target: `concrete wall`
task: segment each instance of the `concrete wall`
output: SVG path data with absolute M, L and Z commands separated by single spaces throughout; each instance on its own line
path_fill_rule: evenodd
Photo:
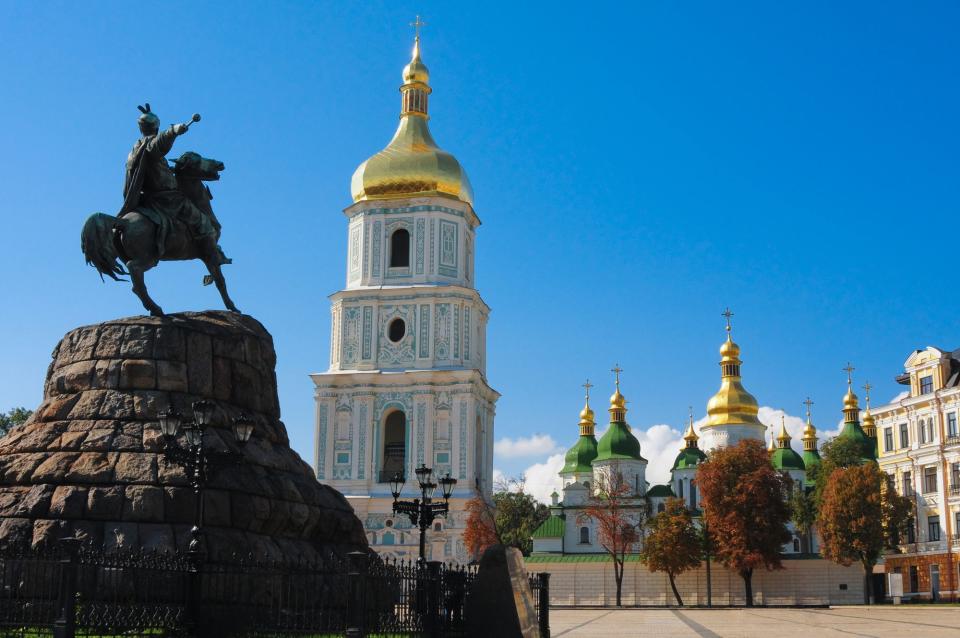
M 790 605 L 863 604 L 863 572 L 859 566 L 843 567 L 822 559 L 784 560 L 785 570 L 770 572 L 760 570 L 755 572 L 752 580 L 755 605 Z M 614 605 L 616 601 L 616 587 L 612 562 L 536 562 L 527 563 L 528 572 L 550 572 L 550 605 L 571 606 L 595 606 Z M 675 601 L 666 574 L 649 572 L 642 562 L 626 562 L 621 603 L 631 606 L 658 605 L 674 605 Z M 745 601 L 743 581 L 738 575 L 715 563 L 711 565 L 713 605 L 743 605 Z M 707 605 L 706 569 L 702 567 L 677 577 L 677 586 L 685 605 Z

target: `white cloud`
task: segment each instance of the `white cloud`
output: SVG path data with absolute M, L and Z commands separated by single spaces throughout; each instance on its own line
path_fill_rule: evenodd
M 887 403 L 897 403 L 903 399 L 909 397 L 910 393 L 908 390 L 903 390 L 905 391 L 900 392 L 894 397 Z
M 533 464 L 526 469 L 523 474 L 525 481 L 524 486 L 526 492 L 532 495 L 541 502 L 549 504 L 551 500 L 550 495 L 554 490 L 562 494 L 562 484 L 559 474 L 564 464 L 564 453 L 556 453 L 547 458 L 545 462 Z
M 544 434 L 535 434 L 531 436 L 512 439 L 506 436 L 495 442 L 494 451 L 498 458 L 508 459 L 534 457 L 554 454 L 560 450 L 556 442 L 551 436 Z

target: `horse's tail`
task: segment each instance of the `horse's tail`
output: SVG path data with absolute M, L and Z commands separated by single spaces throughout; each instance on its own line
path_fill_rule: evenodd
M 114 241 L 114 228 L 123 227 L 125 223 L 122 219 L 102 213 L 94 213 L 86 220 L 81 233 L 81 247 L 87 264 L 96 268 L 102 279 L 104 274 L 115 280 L 121 280 L 118 275 L 128 275 L 119 260 L 119 256 Z

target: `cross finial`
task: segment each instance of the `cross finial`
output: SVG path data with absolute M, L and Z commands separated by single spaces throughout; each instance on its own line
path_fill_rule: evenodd
M 619 376 L 623 369 L 619 367 L 617 362 L 614 367 L 610 370 L 615 373 L 615 381 L 616 387 L 619 391 Z
M 842 369 L 847 373 L 848 379 L 848 386 L 852 386 L 852 372 L 856 369 L 848 362 L 846 367 Z
M 731 331 L 731 317 L 735 315 L 728 306 L 722 314 L 726 319 L 726 330 L 729 334 Z
M 693 410 L 692 406 L 688 406 L 688 415 L 690 424 L 692 425 L 694 419 Z
M 869 409 L 870 396 L 870 392 L 873 387 L 874 386 L 867 381 L 862 388 L 865 390 L 865 398 L 867 406 Z
M 811 413 L 810 410 L 810 406 L 814 404 L 814 402 L 810 399 L 809 395 L 805 401 L 801 402 L 806 406 L 806 414 L 808 422 L 809 422 Z
M 410 23 L 410 26 L 414 27 L 415 31 L 415 37 L 418 41 L 420 37 L 420 31 L 421 27 L 426 26 L 427 23 L 421 20 L 421 18 L 418 14 L 415 18 L 415 21 Z
M 589 382 L 588 378 L 585 383 L 581 386 L 585 388 L 586 394 L 586 399 L 589 400 L 590 390 L 590 388 L 595 387 Z

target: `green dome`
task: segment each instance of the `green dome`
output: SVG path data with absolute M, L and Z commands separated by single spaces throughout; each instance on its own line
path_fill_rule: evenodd
M 858 421 L 847 421 L 844 425 L 838 437 L 848 439 L 858 443 L 862 451 L 862 458 L 866 461 L 876 460 L 877 456 L 876 453 L 877 443 L 877 439 L 867 436 Z
M 703 451 L 696 447 L 684 447 L 678 454 L 671 470 L 688 469 L 693 468 L 706 459 L 706 455 Z
M 646 495 L 648 497 L 674 497 L 675 495 L 670 484 L 663 485 L 656 485 L 650 488 Z
M 640 454 L 640 444 L 624 422 L 617 421 L 612 423 L 597 445 L 597 453 L 596 461 L 600 461 L 620 459 L 629 460 L 645 460 Z
M 592 472 L 591 462 L 597 457 L 598 443 L 593 435 L 581 435 L 575 445 L 566 453 L 565 460 L 565 464 L 560 474 L 587 472 Z
M 821 463 L 821 458 L 817 450 L 813 450 L 811 451 L 805 451 L 803 454 L 803 458 L 804 466 L 808 471 L 812 469 L 814 465 L 817 465 Z
M 777 448 L 771 455 L 771 461 L 775 469 L 780 470 L 805 470 L 805 465 L 803 460 L 799 454 L 790 447 Z

